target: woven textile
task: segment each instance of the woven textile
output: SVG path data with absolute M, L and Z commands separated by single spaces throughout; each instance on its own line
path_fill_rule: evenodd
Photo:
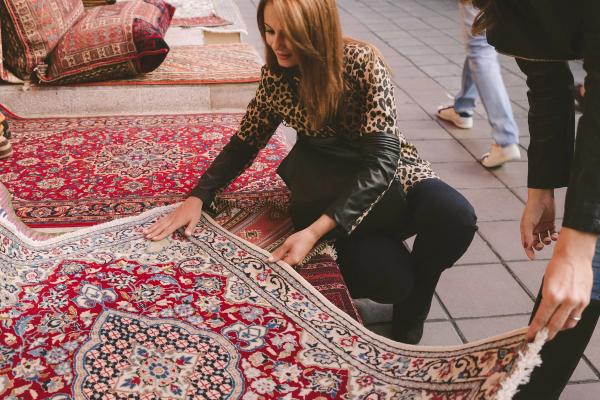
M 37 77 L 43 83 L 71 83 L 131 77 L 144 72 L 149 72 L 157 68 L 167 55 L 169 48 L 163 38 L 169 26 L 174 11 L 173 7 L 161 0 L 132 0 L 105 6 L 91 8 L 85 14 L 62 38 L 50 56 L 48 69 L 38 70 Z
M 220 17 L 216 12 L 213 0 L 196 0 L 192 1 L 188 0 L 168 0 L 176 9 L 176 10 L 172 24 L 175 26 L 206 26 L 211 27 L 218 26 L 229 25 L 232 23 Z
M 18 119 L 13 116 L 10 121 L 14 153 L 11 158 L 0 163 L 0 179 L 13 194 L 16 212 L 25 223 L 38 227 L 83 226 L 135 214 L 147 209 L 179 201 L 187 195 L 202 174 L 238 128 L 242 114 L 198 114 L 191 115 L 138 116 Z M 279 162 L 287 154 L 287 145 L 276 135 L 250 168 L 224 191 L 219 198 L 219 202 L 249 206 L 255 204 L 258 199 L 268 198 L 274 203 L 286 203 L 288 191 L 275 172 Z
M 235 83 L 254 82 L 259 81 L 262 61 L 251 45 L 239 43 L 237 44 L 225 44 L 196 46 L 192 45 L 172 47 L 167 57 L 161 65 L 153 72 L 136 76 L 125 80 L 111 81 L 103 81 L 85 84 L 83 85 L 160 85 L 203 84 Z
M 216 213 L 215 220 L 226 229 L 237 236 L 263 249 L 271 252 L 281 245 L 293 231 L 293 226 L 288 214 L 281 208 L 268 203 L 259 203 L 252 207 L 245 207 L 225 206 Z M 307 261 L 296 270 L 331 302 L 357 321 L 361 320 L 358 312 L 352 300 L 348 289 L 333 255 L 326 248 L 320 251 L 313 251 L 309 256 Z
M 46 59 L 62 37 L 76 22 L 82 15 L 84 10 L 81 0 L 1 0 L 0 5 L 0 20 L 4 45 L 4 64 L 16 75 L 22 79 L 29 79 L 35 68 L 46 63 Z
M 331 305 L 285 263 L 266 263 L 267 254 L 203 218 L 189 240 L 176 235 L 167 241 L 151 244 L 143 238 L 142 230 L 170 209 L 159 208 L 140 215 L 42 241 L 31 240 L 26 232 L 19 231 L 0 213 L 0 259 L 4 268 L 0 269 L 0 316 L 2 320 L 0 395 L 66 398 L 263 399 L 492 399 L 508 376 L 519 370 L 518 351 L 523 349 L 524 330 L 476 343 L 448 348 L 431 348 L 400 345 L 370 332 Z

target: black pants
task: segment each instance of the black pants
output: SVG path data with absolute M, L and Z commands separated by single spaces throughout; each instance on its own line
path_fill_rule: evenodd
M 462 256 L 472 241 L 476 228 L 476 215 L 470 203 L 459 193 L 441 180 L 429 179 L 416 184 L 404 197 L 400 182 L 395 182 L 380 201 L 348 238 L 338 239 L 335 246 L 338 254 L 338 263 L 353 298 L 369 298 L 377 302 L 396 305 L 401 315 L 395 316 L 404 320 L 423 318 L 428 314 L 435 289 L 442 272 Z M 403 240 L 416 234 L 412 252 L 404 246 Z
M 592 301 L 582 314 L 582 318 L 574 328 L 559 332 L 553 340 L 545 344 L 541 351 L 542 365 L 533 371 L 529 383 L 519 388 L 519 392 L 514 396 L 513 400 L 558 400 L 580 360 L 593 334 L 600 315 L 600 301 Z M 532 319 L 541 301 L 541 288 L 532 314 Z

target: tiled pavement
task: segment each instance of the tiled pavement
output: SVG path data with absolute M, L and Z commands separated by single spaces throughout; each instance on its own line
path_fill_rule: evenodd
M 479 106 L 474 129 L 460 130 L 437 120 L 434 114 L 438 105 L 449 101 L 448 93 L 454 93 L 459 86 L 464 55 L 456 0 L 338 0 L 344 34 L 376 44 L 393 70 L 400 128 L 417 147 L 425 158 L 431 161 L 443 179 L 461 191 L 473 204 L 479 217 L 479 230 L 472 245 L 456 266 L 445 272 L 437 290 L 434 306 L 428 320 L 422 345 L 447 345 L 476 340 L 526 325 L 547 259 L 551 256 L 548 250 L 541 253 L 535 262 L 528 261 L 520 245 L 519 220 L 526 196 L 526 158 L 493 171 L 486 170 L 476 161 L 490 144 L 489 129 L 483 108 Z M 600 391 L 600 328 L 597 328 L 593 339 L 561 399 L 584 400 L 598 399 Z M 526 88 L 523 76 L 512 59 L 501 56 L 504 77 L 519 126 L 523 150 L 527 149 L 528 141 Z M 365 320 L 372 329 L 385 335 L 389 329 L 390 308 L 362 302 Z M 257 0 L 236 0 L 248 25 L 249 34 L 245 39 L 259 48 L 263 47 L 254 22 Z M 576 79 L 581 81 L 584 75 L 580 63 L 574 63 L 573 68 Z M 559 210 L 564 202 L 564 190 L 559 190 Z

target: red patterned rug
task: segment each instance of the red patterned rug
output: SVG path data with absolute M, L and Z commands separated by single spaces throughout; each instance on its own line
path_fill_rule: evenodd
M 336 308 L 285 263 L 267 263 L 268 253 L 231 234 L 206 217 L 202 219 L 189 239 L 179 235 L 154 244 L 143 238 L 143 230 L 171 209 L 166 207 L 41 241 L 15 225 L 4 192 L 0 192 L 0 299 L 0 394 L 3 398 L 104 399 L 319 399 L 399 400 L 404 399 L 454 400 L 511 399 L 519 382 L 525 382 L 545 338 L 541 337 L 531 346 L 525 344 L 525 328 L 470 344 L 448 347 L 417 347 L 396 343 L 371 332 Z
M 169 0 L 170 4 L 177 8 L 173 19 L 171 25 L 176 26 L 191 27 L 195 26 L 214 27 L 223 26 L 232 24 L 232 22 L 225 19 L 218 15 L 215 7 L 214 0 Z
M 141 74 L 133 78 L 119 80 L 92 82 L 77 84 L 75 86 L 104 86 L 127 85 L 170 85 L 238 83 L 257 82 L 260 78 L 260 71 L 263 64 L 260 58 L 252 46 L 242 43 L 234 43 L 232 44 L 191 45 L 172 47 L 167 57 L 157 69 L 147 74 Z
M 182 200 L 239 125 L 240 114 L 208 114 L 171 116 L 22 119 L 6 111 L 10 121 L 16 151 L 11 159 L 0 161 L 0 179 L 13 194 L 13 205 L 19 218 L 32 227 L 49 228 L 90 225 L 120 217 L 134 215 L 148 209 Z M 287 152 L 287 146 L 277 134 L 251 167 L 221 195 L 216 212 L 216 220 L 233 233 L 269 251 L 274 250 L 292 231 L 292 225 L 285 211 L 288 193 L 283 183 L 275 174 L 276 167 Z M 301 273 L 331 301 L 355 319 L 360 319 L 335 260 L 328 254 L 316 254 L 302 269 Z
M 183 199 L 239 126 L 241 114 L 215 114 L 58 118 L 42 118 L 22 119 L 9 114 L 14 153 L 11 158 L 0 161 L 0 182 L 4 183 L 13 195 L 16 214 L 27 224 L 34 227 L 61 227 L 90 225 L 120 217 L 137 214 L 147 209 L 176 202 Z M 222 194 L 219 201 L 244 206 L 255 204 L 258 199 L 269 199 L 270 203 L 286 204 L 288 194 L 287 189 L 275 172 L 280 160 L 286 155 L 288 148 L 282 139 L 276 134 L 251 167 Z
M 281 208 L 268 203 L 264 203 L 249 207 L 243 207 L 227 206 L 220 210 L 215 218 L 218 223 L 233 234 L 265 250 L 271 252 L 284 242 L 287 237 L 293 232 L 293 226 L 288 214 Z M 330 301 L 357 321 L 362 321 L 355 306 L 335 259 L 331 253 L 324 249 L 309 255 L 308 261 L 296 269 L 299 273 Z

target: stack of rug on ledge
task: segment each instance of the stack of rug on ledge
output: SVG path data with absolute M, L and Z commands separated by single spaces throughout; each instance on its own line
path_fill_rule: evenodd
M 22 225 L 17 226 L 7 205 L 6 192 L 0 192 L 0 278 L 0 315 L 2 330 L 0 345 L 0 396 L 31 398 L 50 395 L 57 399 L 125 398 L 300 399 L 510 399 L 518 382 L 524 380 L 540 346 L 539 341 L 528 348 L 524 342 L 524 329 L 475 343 L 447 348 L 415 347 L 396 343 L 372 333 L 332 305 L 285 263 L 267 263 L 268 253 L 221 228 L 205 216 L 188 239 L 176 235 L 169 240 L 149 245 L 142 231 L 172 208 L 166 207 L 41 241 Z
M 172 22 L 172 26 L 182 26 L 187 27 L 196 26 L 213 27 L 231 25 L 232 22 L 223 18 L 218 13 L 214 2 L 219 0 L 169 0 L 167 1 L 177 9 Z
M 87 226 L 121 217 L 135 215 L 149 209 L 177 202 L 185 198 L 198 179 L 236 131 L 242 114 L 215 114 L 62 118 L 20 118 L 4 110 L 10 120 L 15 153 L 11 159 L 0 162 L 0 182 L 4 183 L 12 194 L 17 216 L 30 226 L 46 231 L 63 231 L 67 228 Z M 288 190 L 276 174 L 276 167 L 290 150 L 278 132 L 248 170 L 230 185 L 216 200 L 215 218 L 234 233 L 267 250 L 273 250 L 293 231 L 287 212 Z M 355 319 L 360 320 L 334 257 L 325 252 L 313 256 L 300 268 L 300 273 L 331 301 Z
M 245 30 L 245 26 L 239 25 L 244 21 L 238 21 L 237 14 L 235 10 L 237 7 L 232 0 L 168 0 L 168 3 L 176 8 L 176 12 L 170 26 L 195 27 L 195 26 L 212 28 L 229 26 L 229 31 L 235 29 L 240 32 Z M 84 7 L 91 7 L 113 4 L 118 0 L 83 0 Z
M 216 84 L 258 82 L 260 78 L 261 68 L 263 64 L 260 57 L 252 46 L 242 43 L 234 43 L 230 44 L 194 45 L 176 46 L 172 47 L 169 53 L 161 65 L 155 70 L 146 74 L 141 74 L 128 79 L 82 83 L 76 85 L 95 86 L 150 85 Z

